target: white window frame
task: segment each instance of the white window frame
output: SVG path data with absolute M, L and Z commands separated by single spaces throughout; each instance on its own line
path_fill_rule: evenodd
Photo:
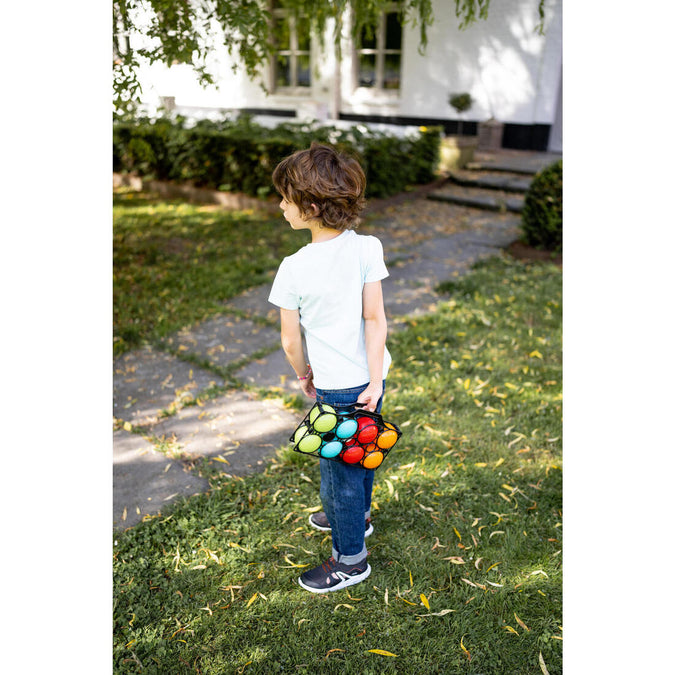
M 275 94 L 310 96 L 312 90 L 313 82 L 313 38 L 311 33 L 309 39 L 309 50 L 300 50 L 297 29 L 297 22 L 296 18 L 289 9 L 274 6 L 274 3 L 270 3 L 270 11 L 274 21 L 288 21 L 290 45 L 288 49 L 275 49 L 270 66 L 270 91 Z M 277 56 L 287 56 L 290 61 L 290 85 L 277 85 L 277 65 L 276 60 Z M 298 56 L 307 56 L 309 60 L 309 86 L 297 85 L 298 69 Z
M 377 29 L 374 34 L 375 42 L 375 49 L 369 48 L 365 49 L 355 44 L 353 52 L 353 74 L 354 90 L 360 93 L 371 92 L 381 97 L 399 98 L 402 84 L 403 59 L 404 25 L 401 23 L 401 45 L 399 50 L 386 49 L 386 15 L 390 13 L 400 13 L 400 5 L 393 3 L 385 7 L 379 18 Z M 389 54 L 395 54 L 400 56 L 399 77 L 399 86 L 395 88 L 385 88 L 384 84 L 385 74 L 385 56 Z M 375 82 L 373 86 L 364 86 L 359 83 L 360 55 L 375 55 Z

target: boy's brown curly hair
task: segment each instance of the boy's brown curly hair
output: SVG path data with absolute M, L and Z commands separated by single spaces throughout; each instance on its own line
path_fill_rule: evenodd
M 297 205 L 303 217 L 315 218 L 321 220 L 324 226 L 339 230 L 344 230 L 356 228 L 360 220 L 358 216 L 365 206 L 365 197 L 366 177 L 357 160 L 339 152 L 333 147 L 313 142 L 309 149 L 297 151 L 280 162 L 274 170 L 272 177 L 275 188 L 286 201 Z M 312 204 L 316 205 L 318 212 L 314 212 Z

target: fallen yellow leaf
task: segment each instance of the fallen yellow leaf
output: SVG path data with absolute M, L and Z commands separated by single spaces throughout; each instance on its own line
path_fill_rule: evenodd
M 369 652 L 385 656 L 393 657 L 397 657 L 397 655 L 385 650 L 377 649 L 371 649 L 367 651 Z
M 246 606 L 246 608 L 250 607 L 257 598 L 258 597 L 258 593 L 256 592 L 249 600 Z
M 420 594 L 420 599 L 423 605 L 429 610 L 430 610 L 430 606 L 427 598 L 425 594 L 423 593 Z
M 539 662 L 543 675 L 550 675 L 545 663 L 541 651 L 539 654 Z
M 527 631 L 529 632 L 530 630 L 524 622 L 519 618 L 515 612 L 514 611 L 514 616 L 518 624 Z
M 439 612 L 421 615 L 417 615 L 421 617 L 434 616 L 444 616 L 449 613 L 457 611 L 453 609 L 444 609 Z

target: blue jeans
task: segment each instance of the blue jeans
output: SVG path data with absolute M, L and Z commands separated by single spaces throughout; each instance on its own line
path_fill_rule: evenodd
M 321 480 L 320 493 L 322 504 L 332 530 L 332 554 L 336 561 L 351 565 L 362 560 L 367 554 L 365 543 L 365 519 L 370 516 L 371 499 L 374 476 L 374 470 L 364 468 L 358 465 L 350 465 L 321 458 L 320 463 Z M 339 411 L 349 412 L 354 410 L 358 397 L 366 388 L 368 383 L 354 388 L 337 390 L 325 390 L 317 389 L 317 401 L 330 405 Z M 375 410 L 381 412 L 385 383 L 383 381 L 383 393 Z

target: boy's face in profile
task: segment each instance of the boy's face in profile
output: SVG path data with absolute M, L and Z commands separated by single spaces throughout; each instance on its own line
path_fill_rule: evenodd
M 293 203 L 288 202 L 284 197 L 280 203 L 280 207 L 283 211 L 284 217 L 289 223 L 294 230 L 306 229 L 310 228 L 312 221 L 311 219 L 304 219 L 300 212 L 298 206 Z

